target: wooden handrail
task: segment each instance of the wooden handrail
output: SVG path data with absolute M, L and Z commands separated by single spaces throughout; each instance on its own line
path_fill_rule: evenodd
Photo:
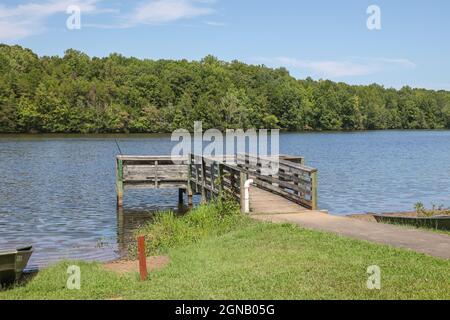
M 317 169 L 305 166 L 303 157 L 281 155 L 277 157 L 257 157 L 246 154 L 231 156 L 205 157 L 191 154 L 186 157 L 158 156 L 135 156 L 121 155 L 117 157 L 116 182 L 119 207 L 123 202 L 124 187 L 161 188 L 171 188 L 175 187 L 186 190 L 191 202 L 193 194 L 201 194 L 204 200 L 215 196 L 224 190 L 229 191 L 240 202 L 243 198 L 243 185 L 248 178 L 252 178 L 256 186 L 286 198 L 303 206 L 314 210 L 317 209 Z M 279 171 L 271 173 L 264 170 L 265 166 L 272 167 L 276 165 Z
M 296 163 L 285 159 L 289 156 L 285 156 L 277 162 L 279 169 L 276 174 L 264 175 L 262 171 L 263 165 L 269 165 L 273 162 L 277 161 L 270 157 L 258 157 L 247 155 L 237 155 L 233 165 L 204 157 L 191 155 L 191 163 L 189 167 L 191 176 L 190 183 L 194 184 L 193 188 L 201 188 L 202 193 L 205 197 L 208 192 L 211 196 L 217 195 L 222 189 L 232 189 L 234 196 L 238 199 L 242 199 L 242 189 L 241 185 L 246 182 L 241 179 L 253 178 L 255 185 L 261 188 L 284 197 L 307 208 L 317 210 L 317 169 L 302 165 L 304 159 L 300 157 L 295 158 L 302 163 Z M 228 181 L 221 180 L 220 186 L 214 185 L 216 166 L 226 174 L 231 175 L 232 179 Z M 199 165 L 201 169 L 202 175 L 197 173 Z M 246 176 L 241 178 L 241 173 Z M 239 180 L 239 187 L 236 185 Z

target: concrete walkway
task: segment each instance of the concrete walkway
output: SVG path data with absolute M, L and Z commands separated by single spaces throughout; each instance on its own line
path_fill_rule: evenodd
M 281 197 L 274 195 L 256 188 L 252 188 L 251 193 L 250 203 L 254 219 L 276 223 L 292 223 L 309 229 L 325 231 L 356 239 L 370 241 L 376 243 L 389 245 L 395 247 L 408 249 L 433 256 L 446 259 L 450 259 L 450 236 L 429 231 L 392 225 L 363 221 L 352 218 L 330 215 L 316 211 L 307 211 L 299 205 L 296 213 L 291 201 L 283 205 L 279 205 Z M 272 197 L 277 197 L 277 205 L 270 208 L 258 208 L 260 198 L 270 199 Z

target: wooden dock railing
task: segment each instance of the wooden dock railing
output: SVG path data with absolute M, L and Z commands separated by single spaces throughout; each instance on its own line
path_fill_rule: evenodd
M 305 166 L 303 158 L 297 158 L 286 156 L 281 156 L 275 160 L 268 158 L 254 157 L 247 155 L 237 155 L 237 166 L 245 171 L 249 177 L 254 180 L 254 184 L 258 187 L 279 195 L 312 210 L 317 210 L 317 169 Z M 276 173 L 267 173 L 272 170 L 264 170 L 264 168 L 272 168 L 273 166 L 277 167 Z
M 174 158 L 170 156 L 121 156 L 117 156 L 116 173 L 116 178 L 117 200 L 118 206 L 123 206 L 123 195 L 125 188 L 151 189 L 172 188 L 178 188 L 183 190 L 187 188 L 188 173 L 187 158 Z
M 188 194 L 190 191 L 194 194 L 201 194 L 204 200 L 213 198 L 223 191 L 229 192 L 237 201 L 241 202 L 241 198 L 243 198 L 243 185 L 248 177 L 245 172 L 236 166 L 229 165 L 220 160 L 216 160 L 200 156 L 190 155 L 189 157 L 188 172 Z M 228 157 L 228 161 L 231 161 L 230 157 Z
M 181 157 L 174 159 L 169 156 L 117 156 L 117 181 L 116 179 L 118 205 L 123 206 L 123 194 L 125 188 L 178 188 L 181 202 L 184 191 L 187 193 L 189 205 L 192 205 L 192 196 L 199 193 L 204 201 L 213 198 L 223 191 L 227 191 L 244 207 L 244 184 L 249 179 L 253 179 L 255 186 L 278 195 L 312 210 L 317 210 L 317 170 L 304 165 L 305 161 L 303 157 L 280 156 L 277 160 L 246 155 L 241 155 L 223 158 L 209 158 L 201 156 L 190 155 L 186 158 Z M 264 169 L 275 166 L 279 169 L 269 174 Z

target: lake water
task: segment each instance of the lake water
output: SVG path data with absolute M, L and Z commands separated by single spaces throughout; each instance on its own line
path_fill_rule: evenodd
M 124 154 L 149 155 L 169 154 L 173 145 L 168 135 L 94 136 L 72 135 L 41 136 L 19 135 L 0 135 L 0 250 L 28 243 L 33 244 L 36 250 L 31 262 L 31 266 L 42 266 L 63 258 L 107 261 L 117 258 L 126 250 L 126 241 L 135 226 L 148 219 L 153 211 L 159 209 L 177 209 L 178 190 L 141 191 L 126 191 L 124 212 L 117 212 L 115 189 L 115 157 L 118 152 L 114 139 L 118 140 Z M 429 207 L 433 204 L 450 207 L 450 131 L 382 131 L 376 132 L 341 133 L 287 133 L 281 135 L 280 151 L 285 154 L 305 156 L 308 165 L 319 168 L 319 207 L 338 215 L 355 213 L 404 211 L 413 209 L 415 203 L 420 201 Z

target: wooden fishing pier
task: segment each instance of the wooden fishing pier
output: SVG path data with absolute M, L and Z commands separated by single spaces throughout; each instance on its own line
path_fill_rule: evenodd
M 183 202 L 186 193 L 188 205 L 193 205 L 193 195 L 201 195 L 204 202 L 215 197 L 223 191 L 230 193 L 240 204 L 243 212 L 264 213 L 276 212 L 281 213 L 298 212 L 304 210 L 317 210 L 317 183 L 317 169 L 306 166 L 303 157 L 281 155 L 275 158 L 266 158 L 247 155 L 241 155 L 211 158 L 191 154 L 187 157 L 155 156 L 127 156 L 121 155 L 117 157 L 116 178 L 117 200 L 118 208 L 123 206 L 124 191 L 133 188 L 148 189 L 175 188 L 179 189 L 179 203 Z M 278 170 L 269 170 L 275 166 Z

